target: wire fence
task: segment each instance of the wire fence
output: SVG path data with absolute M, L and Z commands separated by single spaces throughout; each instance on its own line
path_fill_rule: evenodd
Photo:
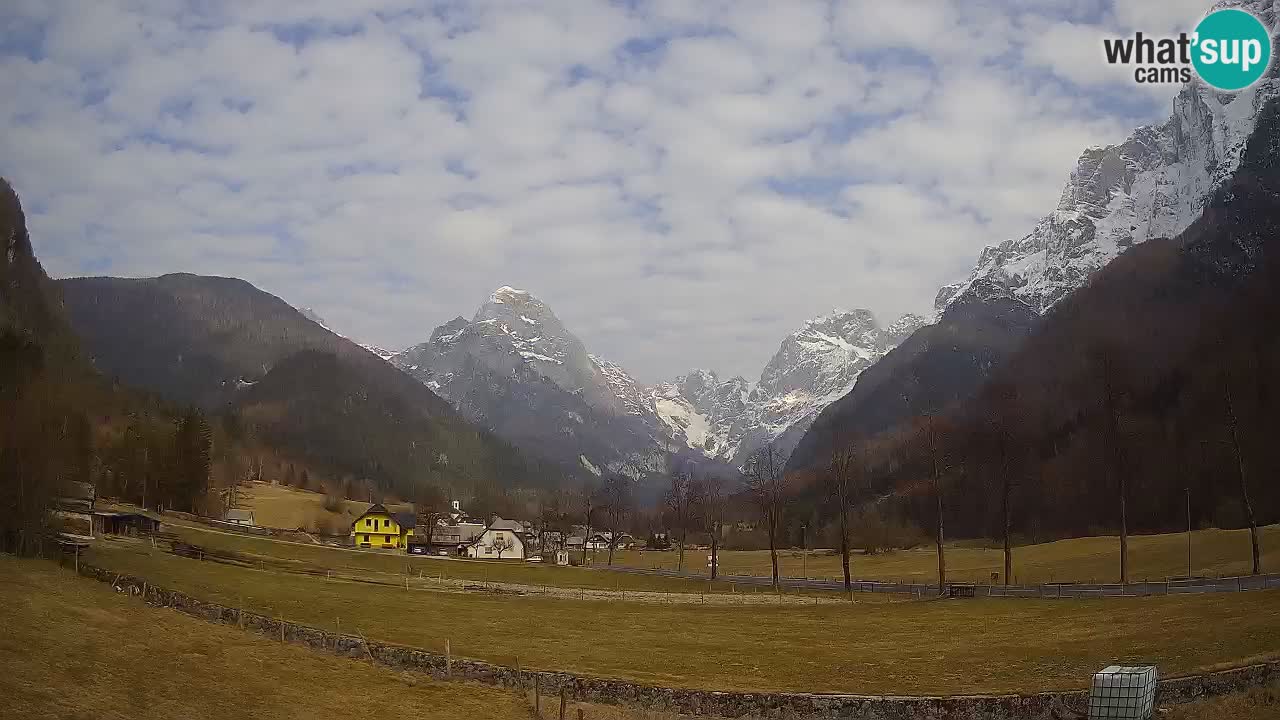
M 945 592 L 940 592 L 938 584 L 886 581 L 858 580 L 851 583 L 852 592 L 902 594 L 923 597 L 946 595 L 952 597 L 997 597 L 1054 599 L 1073 598 L 1141 596 L 1237 592 L 1280 588 L 1280 574 L 1265 574 L 1214 578 L 1172 578 L 1164 580 L 1126 583 L 1097 583 L 1057 582 L 1028 585 L 1007 585 L 960 582 L 946 583 Z M 845 591 L 843 581 L 811 578 L 782 577 L 779 583 L 787 589 Z M 704 574 L 662 569 L 650 569 L 613 566 L 610 570 L 629 573 L 704 580 L 709 578 Z M 716 580 L 743 585 L 772 586 L 772 577 L 765 576 L 720 574 Z

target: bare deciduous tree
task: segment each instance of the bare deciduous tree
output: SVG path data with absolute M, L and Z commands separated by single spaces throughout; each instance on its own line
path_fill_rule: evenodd
M 750 457 L 743 469 L 746 485 L 751 498 L 759 510 L 766 525 L 770 549 L 772 569 L 772 584 L 775 591 L 780 591 L 780 577 L 777 552 L 777 537 L 782 521 L 788 494 L 789 478 L 785 472 L 786 456 L 767 443 Z
M 593 513 L 595 509 L 595 496 L 599 489 L 589 480 L 584 482 L 581 494 L 581 498 L 585 527 L 583 538 L 582 561 L 584 567 L 587 563 L 587 552 L 591 534 L 591 526 Z
M 1015 385 L 1003 383 L 989 387 L 986 399 L 986 429 L 990 436 L 991 463 L 997 478 L 1001 503 L 1001 530 L 1004 560 L 1004 585 L 1012 582 L 1012 562 L 1011 539 L 1012 517 L 1012 494 L 1020 482 L 1026 452 L 1022 435 L 1026 420 Z
M 691 475 L 685 471 L 672 471 L 671 476 L 671 486 L 667 496 L 666 501 L 671 529 L 677 533 L 678 553 L 678 561 L 677 572 L 684 572 L 685 544 L 688 527 L 690 523 L 691 495 Z
M 1120 534 L 1120 583 L 1129 582 L 1128 555 L 1128 516 L 1127 512 L 1128 484 L 1122 458 L 1120 419 L 1120 387 L 1121 383 L 1119 361 L 1116 350 L 1109 344 L 1099 343 L 1091 355 L 1101 398 L 1102 414 L 1101 433 L 1103 444 L 1103 462 L 1108 486 L 1117 487 Z
M 1260 573 L 1260 550 L 1257 525 L 1250 497 L 1247 479 L 1245 459 L 1241 447 L 1239 423 L 1230 387 L 1230 376 L 1223 379 L 1223 403 L 1230 444 L 1235 462 L 1243 507 L 1250 530 L 1252 571 L 1255 575 Z
M 913 443 L 928 476 L 936 504 L 936 522 L 935 537 L 937 550 L 939 594 L 946 592 L 946 574 L 943 483 L 951 468 L 951 459 L 948 444 L 951 425 L 949 420 L 941 416 L 929 413 L 919 416 L 914 421 Z
M 609 531 L 608 556 L 608 565 L 612 567 L 618 536 L 625 520 L 630 513 L 632 508 L 631 480 L 620 474 L 613 474 L 606 480 L 602 490 L 602 504 L 601 508 L 604 512 Z
M 838 436 L 831 442 L 831 455 L 827 475 L 828 488 L 837 506 L 841 556 L 845 591 L 852 592 L 850 564 L 850 528 L 849 517 L 860 480 L 860 462 L 859 449 L 854 439 L 849 436 Z
M 498 535 L 491 543 L 491 548 L 496 552 L 499 559 L 501 559 L 503 554 L 506 550 L 511 549 L 513 545 L 509 539 L 504 535 Z
M 725 496 L 725 478 L 715 475 L 707 475 L 696 480 L 691 490 L 697 517 L 710 538 L 711 553 L 710 578 L 714 581 L 718 576 L 718 557 L 719 543 L 723 519 Z

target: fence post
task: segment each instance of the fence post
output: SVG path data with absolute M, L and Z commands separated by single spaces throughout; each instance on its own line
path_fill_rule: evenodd
M 451 664 L 451 645 L 450 640 L 446 637 L 445 648 L 446 670 L 446 676 L 450 678 L 452 677 Z
M 560 697 L 559 720 L 565 720 L 567 707 L 567 687 L 562 683 L 560 689 Z
M 534 704 L 535 716 L 540 719 L 541 718 L 540 709 L 540 674 L 535 674 L 535 680 L 534 689 L 535 693 Z
M 517 685 L 520 689 L 523 689 L 522 672 L 520 660 L 518 654 L 515 658 L 516 677 Z

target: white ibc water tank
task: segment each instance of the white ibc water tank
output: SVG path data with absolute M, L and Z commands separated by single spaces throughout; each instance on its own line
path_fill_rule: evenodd
M 1089 699 L 1088 720 L 1120 719 L 1129 720 L 1148 720 L 1152 717 L 1158 674 L 1155 666 L 1128 666 L 1112 665 L 1093 675 Z

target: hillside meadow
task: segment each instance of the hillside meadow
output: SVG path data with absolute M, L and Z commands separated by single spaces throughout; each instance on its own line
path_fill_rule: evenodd
M 372 639 L 437 650 L 450 640 L 454 654 L 529 668 L 554 669 L 675 686 L 730 690 L 789 690 L 830 692 L 936 694 L 1025 691 L 1083 687 L 1092 671 L 1118 661 L 1155 662 L 1165 676 L 1262 659 L 1280 649 L 1280 591 L 1054 601 L 968 600 L 788 606 L 733 606 L 669 605 L 468 592 L 446 592 L 350 582 L 180 558 L 144 543 L 116 542 L 94 547 L 85 557 L 89 562 L 213 601 L 324 628 L 358 631 Z
M 148 605 L 114 592 L 106 585 L 77 577 L 51 563 L 0 555 L 0 672 L 1 715 L 8 717 L 45 717 L 143 720 L 199 717 L 297 719 L 353 716 L 355 707 L 375 717 L 407 716 L 427 720 L 453 720 L 459 717 L 523 720 L 531 717 L 520 695 L 476 684 L 436 682 L 424 676 L 319 653 Z

